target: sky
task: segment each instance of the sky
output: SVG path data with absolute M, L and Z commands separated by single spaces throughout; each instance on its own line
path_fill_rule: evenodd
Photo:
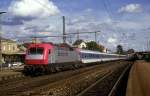
M 15 40 L 19 42 L 26 42 L 31 39 L 30 36 L 44 36 L 61 35 L 63 31 L 62 28 L 62 16 L 65 16 L 66 24 L 66 33 L 79 32 L 91 32 L 100 31 L 100 33 L 97 33 L 97 42 L 105 46 L 110 50 L 114 51 L 117 45 L 122 45 L 125 50 L 132 48 L 138 51 L 150 50 L 150 0 L 0 0 L 0 11 L 4 11 L 8 13 L 1 14 L 0 22 L 2 35 L 3 37 Z M 79 38 L 86 41 L 95 40 L 94 37 L 95 36 L 92 32 L 91 34 L 81 34 Z M 42 38 L 43 41 L 47 41 L 57 43 L 61 43 L 63 38 L 59 37 L 54 37 L 48 38 Z M 67 42 L 71 44 L 77 39 L 77 35 L 70 35 L 71 38 L 67 38 Z

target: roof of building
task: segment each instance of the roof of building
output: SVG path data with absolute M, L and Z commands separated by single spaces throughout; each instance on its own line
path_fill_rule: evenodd
M 8 41 L 11 42 L 9 41 L 14 42 L 16 42 L 10 39 L 7 39 L 0 36 L 0 40 Z
M 76 40 L 73 45 L 79 45 L 83 42 L 85 42 L 83 40 L 79 39 L 80 40 Z

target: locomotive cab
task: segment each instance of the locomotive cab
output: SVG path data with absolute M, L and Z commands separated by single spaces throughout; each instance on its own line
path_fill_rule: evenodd
M 43 59 L 43 56 L 44 48 L 41 47 L 41 48 L 36 47 L 38 48 L 35 47 L 33 47 L 28 50 L 28 54 L 27 59 Z
M 29 65 L 33 64 L 31 65 L 35 64 L 37 65 L 40 64 L 48 64 L 48 58 L 47 58 L 50 53 L 51 52 L 50 47 L 46 47 L 49 45 L 41 44 L 37 44 L 35 45 L 29 46 L 27 51 L 26 54 L 26 59 L 25 57 L 26 61 L 25 59 L 26 63 L 27 64 L 31 64 Z

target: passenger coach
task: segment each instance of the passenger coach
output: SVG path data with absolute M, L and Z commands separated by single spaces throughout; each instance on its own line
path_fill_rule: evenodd
M 77 51 L 80 57 L 80 61 L 82 61 L 84 63 L 99 62 L 105 61 L 109 61 L 121 59 L 125 59 L 126 56 L 124 55 L 112 54 L 104 53 L 97 51 L 85 50 L 81 49 L 77 49 Z

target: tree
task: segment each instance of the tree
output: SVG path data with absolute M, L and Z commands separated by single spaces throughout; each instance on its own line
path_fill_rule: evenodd
M 150 62 L 150 53 L 149 53 L 145 55 L 144 59 L 148 62 Z
M 118 51 L 115 53 L 119 54 L 123 54 L 123 49 L 122 45 L 118 45 L 116 50 Z
M 130 49 L 126 52 L 129 54 L 136 52 L 133 50 L 135 49 Z
M 99 44 L 100 45 L 97 45 L 100 52 L 103 52 L 105 48 L 103 45 Z
M 102 52 L 104 50 L 104 46 L 100 45 L 98 45 L 95 41 L 91 41 L 86 43 L 87 44 L 87 48 L 85 49 L 91 50 L 98 51 Z

